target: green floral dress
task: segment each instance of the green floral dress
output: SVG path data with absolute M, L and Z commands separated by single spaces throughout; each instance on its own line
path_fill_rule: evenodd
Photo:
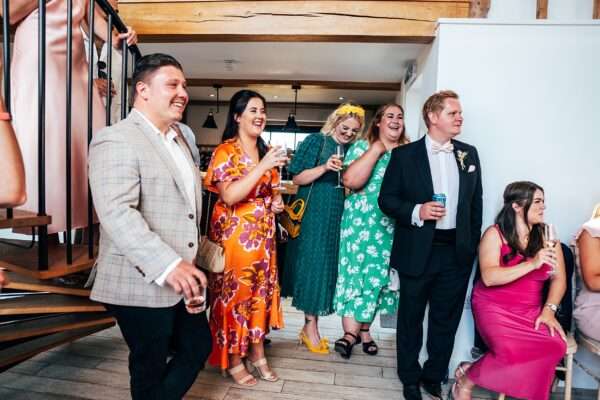
M 343 210 L 344 196 L 343 189 L 335 188 L 338 182 L 336 172 L 328 171 L 315 181 L 302 221 L 300 235 L 286 244 L 281 283 L 283 297 L 293 297 L 292 306 L 308 314 L 320 316 L 333 314 L 333 298 L 337 278 L 340 223 Z M 335 151 L 337 145 L 332 137 L 319 133 L 309 135 L 298 147 L 289 166 L 289 173 L 296 175 L 303 171 L 325 163 Z M 307 199 L 311 184 L 300 186 L 296 198 Z
M 378 197 L 384 174 L 390 159 L 389 150 L 378 160 L 368 181 L 362 189 L 351 194 L 345 200 L 341 226 L 338 275 L 334 300 L 334 309 L 339 316 L 353 317 L 357 322 L 368 323 L 372 322 L 378 309 L 383 314 L 397 312 L 399 292 L 388 290 L 389 276 L 389 265 L 394 229 L 394 220 L 383 214 L 378 205 Z M 352 144 L 343 163 L 347 166 L 367 151 L 369 146 L 365 139 Z

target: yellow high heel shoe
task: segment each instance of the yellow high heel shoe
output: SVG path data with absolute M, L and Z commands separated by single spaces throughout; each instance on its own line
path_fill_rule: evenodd
M 318 346 L 313 345 L 313 344 L 309 338 L 302 329 L 299 334 L 299 340 L 300 344 L 304 344 L 309 351 L 314 353 L 321 354 L 329 354 L 328 340 L 326 338 L 322 338 Z

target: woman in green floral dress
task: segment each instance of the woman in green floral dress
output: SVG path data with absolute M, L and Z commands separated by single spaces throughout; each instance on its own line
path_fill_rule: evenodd
M 307 205 L 302 219 L 300 235 L 287 243 L 282 279 L 282 296 L 293 296 L 292 305 L 305 313 L 305 324 L 299 335 L 301 340 L 310 351 L 326 355 L 329 351 L 327 339 L 320 337 L 318 326 L 318 316 L 333 314 L 333 297 L 337 277 L 340 222 L 343 210 L 344 194 L 343 188 L 335 188 L 338 184 L 338 172 L 342 167 L 342 161 L 336 155 L 336 149 L 338 145 L 348 146 L 362 131 L 364 123 L 364 111 L 362 107 L 351 104 L 342 104 L 330 115 L 321 132 L 308 136 L 298 147 L 289 166 L 289 172 L 294 175 L 293 182 L 300 187 L 296 198 L 305 199 Z
M 378 349 L 368 330 L 378 310 L 383 314 L 396 312 L 398 304 L 398 291 L 388 290 L 389 278 L 389 262 L 394 230 L 394 221 L 382 213 L 378 205 L 378 197 L 382 180 L 390 158 L 391 150 L 408 142 L 405 131 L 403 108 L 396 104 L 388 104 L 378 109 L 368 130 L 366 139 L 355 142 L 348 151 L 344 163 L 348 167 L 343 176 L 344 185 L 353 191 L 345 200 L 341 226 L 338 277 L 333 305 L 337 314 L 341 316 L 345 335 L 335 343 L 335 350 L 345 358 L 350 358 L 353 345 L 362 341 L 364 353 L 375 355 Z

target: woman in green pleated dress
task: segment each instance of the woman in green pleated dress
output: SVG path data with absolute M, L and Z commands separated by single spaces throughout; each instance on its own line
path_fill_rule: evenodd
M 405 131 L 403 108 L 396 104 L 387 104 L 378 109 L 369 128 L 365 139 L 355 142 L 348 151 L 344 163 L 348 167 L 343 176 L 344 185 L 353 191 L 345 200 L 341 224 L 338 277 L 333 305 L 336 313 L 342 317 L 342 323 L 345 335 L 335 342 L 335 350 L 345 358 L 349 358 L 354 344 L 362 342 L 364 352 L 374 356 L 379 349 L 370 335 L 369 329 L 377 311 L 386 314 L 396 312 L 398 304 L 398 291 L 389 290 L 389 263 L 394 231 L 394 221 L 382 213 L 378 205 L 378 197 L 382 181 L 393 149 L 408 142 Z
M 294 176 L 293 182 L 300 187 L 296 198 L 303 198 L 307 205 L 302 219 L 300 235 L 287 243 L 282 279 L 282 295 L 293 297 L 292 305 L 305 313 L 305 324 L 299 335 L 302 343 L 312 352 L 325 354 L 329 352 L 328 341 L 320 336 L 318 328 L 318 316 L 333 314 L 333 297 L 337 278 L 340 223 L 343 210 L 344 194 L 343 188 L 338 188 L 338 173 L 342 168 L 342 160 L 336 156 L 337 145 L 342 145 L 344 152 L 362 131 L 364 123 L 364 108 L 348 103 L 340 106 L 330 115 L 320 133 L 308 136 L 298 147 L 287 170 Z

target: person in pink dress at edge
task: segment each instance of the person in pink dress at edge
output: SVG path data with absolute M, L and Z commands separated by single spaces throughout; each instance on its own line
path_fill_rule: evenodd
M 49 234 L 64 231 L 66 227 L 66 183 L 65 178 L 66 158 L 66 77 L 67 17 L 67 2 L 63 0 L 47 0 L 46 5 L 46 116 L 45 120 L 46 156 L 46 213 L 52 216 L 52 223 L 48 228 Z M 37 93 L 38 89 L 38 24 L 39 14 L 37 0 L 12 0 L 10 4 L 10 24 L 16 27 L 11 68 L 11 91 L 13 124 L 23 155 L 27 180 L 28 199 L 23 208 L 34 212 L 38 212 L 38 119 L 37 115 L 38 105 Z M 87 226 L 87 98 L 88 64 L 85 56 L 82 32 L 79 27 L 87 17 L 89 5 L 88 0 L 73 0 L 72 39 L 72 192 L 72 228 Z M 105 125 L 105 109 L 95 85 L 93 91 L 93 133 Z M 96 6 L 95 31 L 100 38 L 106 38 L 107 26 L 102 14 Z M 135 32 L 115 35 L 114 46 L 118 47 L 122 38 L 131 44 L 136 40 Z
M 476 325 L 490 351 L 473 363 L 461 363 L 455 373 L 456 380 L 448 397 L 461 400 L 471 399 L 471 391 L 475 385 L 516 398 L 532 400 L 545 400 L 549 398 L 555 368 L 566 352 L 566 335 L 554 315 L 566 289 L 566 278 L 562 252 L 560 245 L 545 247 L 544 238 L 544 190 L 535 183 L 522 181 L 509 184 L 504 191 L 504 204 L 493 226 L 489 227 L 484 234 L 479 247 L 479 259 L 481 278 L 474 286 L 472 297 L 472 307 Z M 551 279 L 550 288 L 546 299 L 542 299 L 542 290 L 546 279 Z
M 575 303 L 574 317 L 577 325 L 578 331 L 595 340 L 600 341 L 600 202 L 595 208 L 591 219 L 585 223 L 576 238 L 579 268 L 582 281 L 581 289 L 578 294 Z

